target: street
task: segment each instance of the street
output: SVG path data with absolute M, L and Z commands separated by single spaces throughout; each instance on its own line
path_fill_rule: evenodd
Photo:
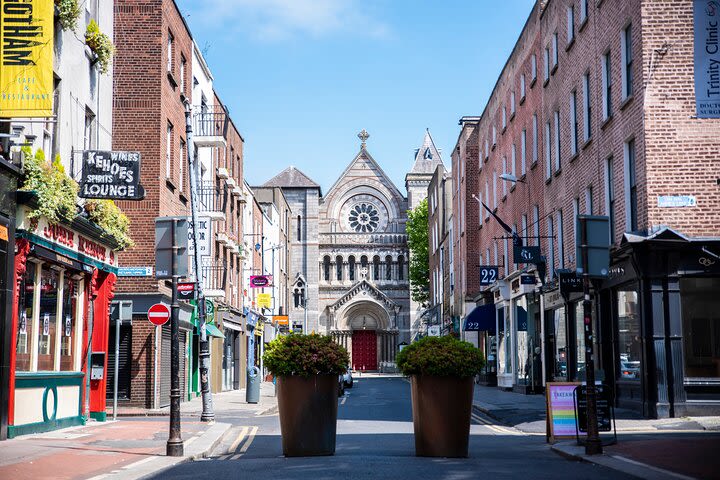
M 569 461 L 550 451 L 543 435 L 527 435 L 513 429 L 496 425 L 487 418 L 475 416 L 471 431 L 469 459 L 418 458 L 414 456 L 413 431 L 409 383 L 402 378 L 360 377 L 339 401 L 337 446 L 335 455 L 330 457 L 284 458 L 282 454 L 279 423 L 277 414 L 254 417 L 225 415 L 217 420 L 235 425 L 209 459 L 179 465 L 150 478 L 159 479 L 234 478 L 240 475 L 247 478 L 299 479 L 374 478 L 457 479 L 476 478 L 480 475 L 492 478 L 549 478 L 561 475 L 573 478 L 632 478 L 591 464 Z

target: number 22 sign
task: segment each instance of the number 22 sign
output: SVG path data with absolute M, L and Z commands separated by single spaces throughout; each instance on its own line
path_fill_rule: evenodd
M 499 271 L 498 267 L 486 266 L 480 266 L 480 285 L 490 285 L 494 283 L 498 278 L 498 271 Z

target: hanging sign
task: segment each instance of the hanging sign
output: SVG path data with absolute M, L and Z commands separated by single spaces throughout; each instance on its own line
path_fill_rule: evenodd
M 531 263 L 536 264 L 540 261 L 540 246 L 525 246 L 513 245 L 513 255 L 515 264 L 527 263 Z
M 479 266 L 480 281 L 480 285 L 490 285 L 494 284 L 497 279 L 498 281 L 498 275 L 499 269 L 495 266 Z
M 720 118 L 720 6 L 717 1 L 705 0 L 694 0 L 694 65 L 696 108 L 696 114 L 698 118 Z
M 272 302 L 272 297 L 270 293 L 259 293 L 256 298 L 257 298 L 257 303 L 260 308 L 271 308 Z
M 82 178 L 80 184 L 79 196 L 83 198 L 125 200 L 142 200 L 146 194 L 140 183 L 140 162 L 141 156 L 139 152 L 116 151 L 102 151 L 88 150 L 83 152 L 82 171 Z
M 250 275 L 250 288 L 257 288 L 272 287 L 273 277 L 272 275 Z
M 195 299 L 196 291 L 196 282 L 183 282 L 177 284 L 177 290 L 178 298 L 182 300 L 188 300 Z
M 53 75 L 53 38 L 55 21 L 54 14 L 54 3 L 49 0 L 26 0 L 22 2 L 7 0 L 0 0 L 0 117 L 6 118 L 51 117 L 54 82 Z

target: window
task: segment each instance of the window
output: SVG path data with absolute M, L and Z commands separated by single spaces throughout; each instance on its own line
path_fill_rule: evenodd
M 36 264 L 28 262 L 20 286 L 20 292 L 19 299 L 20 301 L 18 319 L 16 349 L 16 371 L 31 371 L 30 339 L 32 336 L 32 327 L 35 309 L 34 298 L 34 294 L 37 290 L 35 284 L 37 272 L 37 268 Z
M 330 267 L 331 261 L 329 256 L 325 256 L 323 262 L 323 271 L 324 275 L 323 276 L 325 281 L 330 281 Z
M 502 128 L 503 132 L 505 130 L 507 126 L 507 121 L 506 108 L 507 107 L 503 106 L 502 111 Z
M 573 199 L 573 239 L 577 242 L 578 235 L 577 226 L 577 220 L 580 213 L 580 201 L 578 196 Z M 577 258 L 576 261 L 580 261 Z
M 552 172 L 552 158 L 551 135 L 551 124 L 548 120 L 545 125 L 545 149 L 546 179 L 550 179 Z
M 489 183 L 486 179 L 485 186 L 485 205 L 489 205 Z M 484 208 L 480 208 L 480 210 L 485 212 L 485 219 L 488 219 L 490 214 L 488 210 L 483 207 Z
M 404 280 L 404 258 L 401 254 L 398 258 L 398 279 L 400 280 Z
M 567 8 L 567 42 L 569 46 L 574 40 L 575 35 L 574 14 L 574 5 L 569 5 Z
M 179 74 L 180 76 L 180 89 L 181 93 L 185 94 L 185 79 L 186 61 L 185 57 L 181 53 L 180 70 Z
M 554 228 L 554 224 L 552 216 L 549 216 L 547 221 L 548 237 L 549 264 L 548 274 L 549 272 L 549 278 L 553 278 L 555 270 L 555 249 Z
M 38 350 L 37 371 L 51 371 L 55 370 L 55 340 L 57 332 L 58 294 L 58 289 L 60 280 L 60 276 L 59 272 L 46 263 L 41 266 L 40 290 L 39 320 L 37 325 L 38 331 Z
M 498 177 L 496 169 L 493 173 L 493 209 L 497 209 L 497 183 Z
M 535 245 L 540 246 L 540 233 L 539 210 L 539 206 L 534 204 L 533 209 L 533 232 L 535 239 Z
M 516 146 L 514 143 L 512 146 L 511 153 L 511 157 L 510 172 L 514 177 L 516 174 Z
M 612 108 L 611 95 L 612 89 L 611 66 L 611 60 L 610 53 L 609 51 L 602 56 L 602 83 L 603 89 L 602 94 L 603 120 L 609 119 L 612 115 Z
M 580 22 L 581 26 L 587 21 L 588 13 L 588 0 L 580 0 Z
M 502 162 L 502 171 L 501 175 L 507 173 L 507 157 L 503 155 Z M 507 184 L 508 182 L 503 180 L 502 182 L 502 186 L 503 198 L 506 196 L 507 192 Z
M 522 103 L 524 100 L 526 96 L 526 78 L 524 72 L 520 77 L 520 102 Z
M 60 361 L 60 371 L 74 371 L 75 357 L 76 355 L 74 342 L 75 336 L 75 313 L 77 310 L 79 294 L 78 289 L 79 282 L 71 278 L 66 271 L 64 277 L 62 307 L 61 340 Z
M 173 51 L 174 37 L 172 33 L 168 31 L 167 50 L 167 72 L 172 73 L 173 67 Z
M 533 114 L 532 127 L 533 140 L 532 151 L 532 163 L 535 164 L 538 159 L 538 151 L 539 147 L 538 136 L 538 119 L 537 114 Z
M 516 109 L 515 108 L 515 92 L 513 91 L 511 92 L 510 101 L 510 113 L 511 121 L 513 117 L 514 117 Z
M 336 256 L 336 280 L 338 281 L 342 281 L 343 279 L 343 258 L 340 256 Z
M 707 384 L 710 376 L 715 382 L 720 376 L 718 369 L 718 358 L 720 358 L 720 297 L 717 293 L 720 289 L 720 278 L 683 277 L 679 280 L 680 288 L 680 312 L 673 315 L 679 315 L 682 320 L 683 344 L 682 352 L 685 377 L 700 381 Z M 702 399 L 703 393 L 692 393 L 695 399 Z M 634 319 L 639 326 L 640 321 L 639 315 L 635 315 Z M 634 291 L 635 295 L 633 299 L 637 301 L 637 295 Z M 628 358 L 632 358 L 631 351 Z
M 585 193 L 585 214 L 589 215 L 593 215 L 593 189 L 592 185 L 591 185 L 586 188 Z
M 96 117 L 94 113 L 90 109 L 86 107 L 85 115 L 84 128 L 84 150 L 92 150 L 97 147 L 96 122 Z
M 611 157 L 607 159 L 605 166 L 605 182 L 606 214 L 609 218 L 610 244 L 614 243 L 615 205 L 615 192 L 614 185 L 613 162 L 613 158 Z
M 373 277 L 376 281 L 380 279 L 380 257 L 378 256 L 374 256 L 373 261 Z
M 555 152 L 555 166 L 556 172 L 560 171 L 561 167 L 561 155 L 560 132 L 560 114 L 559 110 L 554 112 Z
M 504 273 L 506 277 L 508 276 L 510 272 L 509 267 L 509 261 L 508 250 L 509 252 L 508 244 L 508 240 L 506 237 L 503 243 L 503 257 Z
M 526 173 L 526 129 L 523 129 L 521 133 L 521 148 L 520 146 L 521 152 L 521 169 L 520 173 L 524 176 Z
M 570 146 L 571 156 L 574 156 L 577 152 L 577 117 L 576 110 L 577 92 L 573 90 L 570 96 Z
M 350 255 L 349 260 L 349 280 L 354 282 L 355 278 L 355 257 Z
M 544 82 L 548 82 L 550 75 L 550 50 L 549 46 L 545 48 L 544 53 Z
M 495 266 L 499 266 L 500 265 L 498 259 L 498 249 L 497 242 L 494 242 L 493 246 L 494 248 L 494 264 Z
M 522 214 L 521 219 L 521 233 L 520 235 L 522 239 L 524 245 L 526 245 L 530 243 L 527 241 L 527 237 L 529 237 L 527 230 L 528 228 L 528 222 L 527 224 L 528 219 L 526 214 Z
M 626 230 L 635 231 L 638 229 L 638 206 L 636 170 L 635 145 L 634 140 L 631 140 L 625 144 L 624 148 L 625 166 L 626 206 L 627 215 L 626 219 L 629 230 L 626 226 Z
M 388 281 L 392 279 L 392 257 L 388 255 L 385 259 L 385 279 L 388 280 Z
M 586 142 L 591 138 L 591 111 L 592 107 L 590 95 L 590 75 L 588 71 L 583 77 L 583 141 Z
M 489 141 L 486 137 L 485 142 L 485 159 L 487 160 L 489 157 Z
M 182 191 L 184 186 L 184 180 L 185 146 L 185 142 L 182 140 L 180 140 L 179 155 L 178 161 L 179 171 L 179 190 Z
M 166 157 L 165 168 L 166 178 L 171 180 L 172 176 L 172 146 L 173 130 L 173 126 L 169 121 L 167 125 L 166 140 Z
M 633 83 L 632 64 L 633 60 L 632 49 L 632 26 L 628 25 L 623 31 L 621 35 L 621 63 L 623 67 L 621 72 L 622 92 L 622 100 L 624 100 L 631 96 L 633 91 Z
M 616 296 L 617 300 L 618 332 L 619 359 L 620 363 L 618 373 L 619 379 L 640 382 L 641 377 L 642 347 L 642 333 L 638 299 L 637 284 L 631 284 L 617 290 Z
M 532 54 L 531 59 L 531 85 L 534 84 L 537 78 L 537 59 L 536 54 Z
M 493 124 L 492 133 L 492 147 L 495 148 L 497 141 L 496 127 Z
M 552 50 L 553 59 L 552 57 L 553 62 L 552 64 L 553 72 L 556 67 L 557 67 L 558 63 L 558 34 L 556 31 L 553 35 L 552 42 L 552 46 L 553 52 Z
M 301 216 L 299 215 L 298 214 L 296 223 L 297 235 L 297 241 L 301 241 L 302 239 L 302 231 Z
M 562 210 L 558 210 L 557 215 L 557 224 L 558 248 L 558 264 L 560 268 L 564 268 L 565 264 L 564 253 L 565 253 L 564 246 L 564 233 L 563 218 L 563 214 Z

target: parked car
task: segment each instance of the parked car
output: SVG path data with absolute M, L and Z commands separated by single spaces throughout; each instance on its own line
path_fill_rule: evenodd
M 344 374 L 343 375 L 343 382 L 345 387 L 348 388 L 352 388 L 354 383 L 354 380 L 352 374 L 352 370 L 348 368 Z
M 621 361 L 621 371 L 621 378 L 636 379 L 640 377 L 640 361 Z
M 342 397 L 344 395 L 345 391 L 344 376 L 343 374 L 339 374 L 338 377 L 338 397 Z

